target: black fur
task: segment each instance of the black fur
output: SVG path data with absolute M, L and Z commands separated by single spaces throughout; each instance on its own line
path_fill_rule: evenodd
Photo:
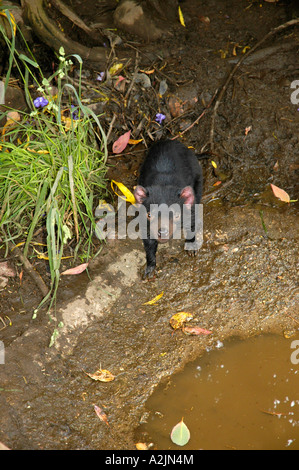
M 185 249 L 189 250 L 189 254 L 196 254 L 197 248 L 193 247 L 195 241 L 194 230 L 194 208 L 195 204 L 199 204 L 202 196 L 202 172 L 201 167 L 194 153 L 181 143 L 176 141 L 166 140 L 157 143 L 152 146 L 141 168 L 137 186 L 134 193 L 136 202 L 144 205 L 148 214 L 148 223 L 147 232 L 143 241 L 146 254 L 147 265 L 145 270 L 144 277 L 152 275 L 156 265 L 156 254 L 158 242 L 162 243 L 169 240 L 172 236 L 176 227 L 181 221 L 175 212 L 170 212 L 169 217 L 169 227 L 166 228 L 165 220 L 153 210 L 154 205 L 166 204 L 167 206 L 178 205 L 181 215 L 184 203 L 190 209 L 192 221 L 190 236 L 187 231 Z M 155 230 L 152 229 L 152 221 L 155 217 L 159 218 Z

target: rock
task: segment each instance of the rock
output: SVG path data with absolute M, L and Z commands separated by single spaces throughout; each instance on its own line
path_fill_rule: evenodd
M 4 98 L 1 94 L 0 109 L 0 113 L 3 112 L 7 111 L 7 108 L 10 108 L 22 111 L 26 111 L 28 109 L 23 92 L 20 88 L 8 86 L 5 93 Z M 3 124 L 6 120 L 6 118 L 2 118 L 4 119 L 0 120 L 0 125 L 4 125 Z
M 145 12 L 141 5 L 137 4 L 136 0 L 123 0 L 120 4 L 116 9 L 114 13 L 114 21 L 116 26 L 121 29 L 125 31 L 139 36 L 148 41 L 157 40 L 163 35 L 165 31 L 156 25 L 156 23 L 151 17 L 149 13 Z

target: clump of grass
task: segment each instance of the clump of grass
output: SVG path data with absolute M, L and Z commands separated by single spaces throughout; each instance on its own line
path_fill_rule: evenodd
M 97 116 L 82 103 L 81 84 L 82 60 L 77 54 L 67 58 L 62 47 L 59 52 L 59 68 L 51 77 L 46 78 L 28 48 L 28 55 L 19 54 L 15 47 L 15 37 L 9 12 L 5 11 L 12 28 L 12 39 L 8 38 L 4 30 L 0 29 L 10 53 L 9 67 L 5 82 L 6 88 L 13 62 L 22 78 L 29 113 L 13 113 L 10 108 L 0 115 L 0 121 L 5 117 L 6 123 L 3 128 L 0 144 L 0 236 L 7 249 L 23 240 L 23 254 L 26 258 L 35 233 L 38 228 L 44 226 L 46 231 L 47 245 L 47 254 L 51 275 L 51 286 L 41 305 L 51 298 L 50 307 L 56 295 L 60 274 L 60 266 L 66 244 L 72 243 L 74 258 L 80 256 L 81 260 L 88 261 L 93 251 L 92 235 L 95 225 L 93 209 L 96 196 L 101 197 L 105 191 L 105 179 L 107 152 L 105 135 Z M 79 63 L 79 83 L 77 89 L 68 79 L 68 75 L 74 59 Z M 33 93 L 38 94 L 38 101 L 33 100 Z

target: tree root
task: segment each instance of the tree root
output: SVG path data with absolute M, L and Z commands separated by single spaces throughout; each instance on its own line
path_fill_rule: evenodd
M 251 49 L 242 57 L 240 59 L 234 67 L 230 73 L 218 96 L 213 112 L 210 133 L 210 138 L 209 143 L 211 152 L 215 151 L 214 150 L 214 144 L 215 122 L 218 108 L 225 93 L 229 84 L 237 70 L 246 59 L 251 54 L 257 49 L 268 39 L 272 36 L 281 31 L 289 27 L 294 26 L 299 24 L 299 18 L 289 21 L 273 29 L 268 33 Z
M 49 292 L 49 290 L 43 280 L 28 260 L 23 254 L 19 248 L 14 245 L 10 242 L 9 243 L 9 247 L 11 252 L 14 252 L 19 259 L 23 265 L 25 269 L 34 281 L 40 290 L 44 298 Z
M 106 62 L 106 49 L 103 47 L 95 47 L 89 48 L 71 39 L 66 37 L 63 33 L 57 26 L 54 21 L 48 17 L 43 6 L 43 0 L 21 0 L 22 6 L 26 12 L 28 20 L 34 31 L 37 36 L 50 47 L 57 51 L 63 45 L 66 54 L 77 54 L 84 60 L 88 60 L 92 62 L 96 62 L 101 68 Z M 89 27 L 73 13 L 69 19 L 86 32 L 91 31 Z M 54 1 L 55 6 L 59 4 L 60 10 L 63 13 L 69 15 L 71 10 L 66 7 L 63 10 L 62 3 Z M 95 34 L 93 30 L 93 35 Z

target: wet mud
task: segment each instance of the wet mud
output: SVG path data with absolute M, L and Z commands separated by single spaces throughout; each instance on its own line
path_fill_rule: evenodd
M 215 151 L 212 158 L 218 168 L 211 166 L 211 159 L 203 160 L 204 178 L 204 243 L 197 257 L 191 260 L 183 251 L 183 240 L 176 240 L 158 249 L 156 278 L 142 282 L 140 274 L 144 268 L 145 258 L 141 240 L 110 240 L 88 270 L 75 279 L 63 279 L 59 289 L 56 310 L 49 315 L 40 313 L 34 321 L 31 314 L 41 299 L 28 279 L 23 279 L 21 288 L 13 277 L 1 292 L 1 315 L 3 325 L 0 336 L 5 348 L 5 361 L 0 367 L 1 442 L 14 449 L 135 449 L 137 428 L 146 409 L 146 402 L 158 385 L 210 348 L 232 337 L 246 338 L 268 333 L 295 334 L 298 329 L 299 315 L 298 304 L 298 202 L 286 204 L 275 198 L 270 188 L 270 182 L 282 188 L 294 199 L 298 199 L 299 138 L 298 134 L 299 112 L 290 99 L 292 81 L 299 78 L 298 59 L 298 28 L 280 34 L 248 63 L 243 65 L 235 76 L 219 108 L 215 128 Z M 235 59 L 232 43 L 244 45 L 259 41 L 269 30 L 290 19 L 287 7 L 257 2 L 202 2 L 187 1 L 183 3 L 187 24 L 186 32 L 176 32 L 162 44 L 142 44 L 144 65 L 149 65 L 151 55 L 164 55 L 167 65 L 162 71 L 181 83 L 171 90 L 177 96 L 197 96 L 209 100 L 222 84 Z M 144 148 L 134 158 L 126 155 L 111 159 L 110 175 L 133 189 Z M 212 116 L 208 115 L 183 135 L 182 141 L 200 151 L 207 144 Z M 193 313 L 191 324 L 212 331 L 211 335 L 191 336 L 172 329 L 169 323 L 171 316 L 180 311 Z M 106 383 L 92 380 L 87 374 L 102 368 L 111 372 L 116 379 Z M 185 126 L 191 125 L 202 110 L 195 108 L 185 118 Z M 95 404 L 106 413 L 108 424 L 99 419 L 94 410 Z M 212 20 L 208 27 L 198 18 L 203 14 Z M 144 304 L 163 292 L 163 296 L 153 305 Z M 179 132 L 184 120 L 179 119 L 173 133 Z M 54 345 L 49 347 L 54 331 L 58 333 Z M 229 50 L 226 58 L 221 57 L 221 49 Z M 287 40 L 293 44 L 289 48 L 281 47 Z M 245 135 L 245 129 L 251 126 L 251 131 Z

